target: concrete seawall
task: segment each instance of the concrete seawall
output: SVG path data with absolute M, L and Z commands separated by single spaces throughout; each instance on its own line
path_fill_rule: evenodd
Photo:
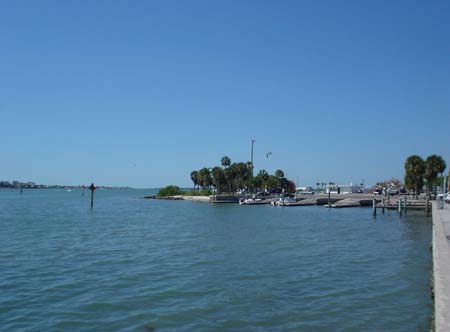
M 432 212 L 433 218 L 433 261 L 434 283 L 434 291 L 435 297 L 434 302 L 435 310 L 435 332 L 450 332 L 450 239 L 450 206 L 447 206 L 445 210 L 439 209 L 438 202 L 433 202 Z

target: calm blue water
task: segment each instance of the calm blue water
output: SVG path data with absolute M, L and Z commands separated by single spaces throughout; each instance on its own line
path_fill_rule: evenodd
M 373 219 L 370 209 L 345 209 L 329 211 L 322 207 L 278 208 L 267 206 L 214 205 L 181 201 L 144 200 L 139 198 L 150 191 L 128 190 L 97 190 L 95 210 L 90 211 L 88 197 L 81 197 L 80 191 L 67 192 L 62 190 L 27 190 L 21 197 L 17 191 L 0 190 L 0 331 L 295 331 L 329 332 L 334 331 L 428 331 L 432 309 L 429 294 L 431 259 L 429 248 L 431 240 L 431 220 L 409 211 L 401 220 L 394 211 Z

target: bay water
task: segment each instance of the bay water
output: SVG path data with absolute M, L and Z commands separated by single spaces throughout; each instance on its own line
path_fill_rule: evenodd
M 422 213 L 409 211 L 402 218 L 394 210 L 373 218 L 370 209 L 359 208 L 329 210 L 320 206 L 279 208 L 268 206 L 240 206 L 236 204 L 215 205 L 185 201 L 144 200 L 144 194 L 152 194 L 153 190 L 96 190 L 94 210 L 89 208 L 89 192 L 83 197 L 80 190 L 25 190 L 22 196 L 18 190 L 0 190 L 0 331 L 162 331 L 324 331 L 429 331 L 432 306 L 429 291 L 432 263 L 430 250 L 432 221 Z

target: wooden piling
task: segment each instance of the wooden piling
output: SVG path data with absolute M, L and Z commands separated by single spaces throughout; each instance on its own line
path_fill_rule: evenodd
M 398 201 L 398 211 L 401 217 L 402 213 L 402 203 L 400 199 Z
M 91 209 L 93 208 L 94 202 L 94 192 L 96 188 L 97 187 L 93 184 L 95 183 L 91 183 L 90 187 L 89 188 L 91 191 L 91 201 L 90 206 L 91 204 Z
M 407 201 L 406 196 L 403 197 L 403 201 L 404 205 L 403 203 L 403 207 L 405 214 L 407 211 Z
M 376 200 L 374 196 L 373 198 L 373 209 L 372 213 L 373 211 L 373 216 L 376 216 Z
M 329 189 L 328 194 L 328 208 L 331 209 L 331 193 Z
M 386 213 L 385 212 L 385 196 L 383 196 L 382 203 L 382 214 Z

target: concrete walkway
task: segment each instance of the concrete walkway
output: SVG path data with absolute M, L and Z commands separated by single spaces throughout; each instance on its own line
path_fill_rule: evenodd
M 435 332 L 450 332 L 450 204 L 445 204 L 447 205 L 445 210 L 440 210 L 438 202 L 433 202 L 432 214 L 433 216 L 433 262 L 434 278 L 435 310 Z

